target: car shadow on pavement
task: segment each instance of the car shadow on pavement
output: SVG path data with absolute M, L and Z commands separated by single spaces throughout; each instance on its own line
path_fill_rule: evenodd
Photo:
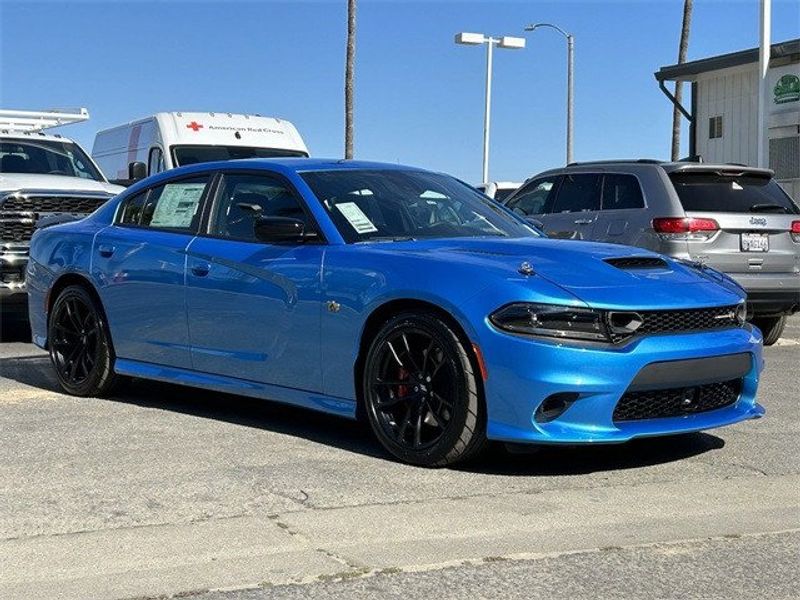
M 86 400 L 98 402 L 118 402 L 180 413 L 293 436 L 382 460 L 394 460 L 371 435 L 366 424 L 305 409 L 262 400 L 163 383 L 140 380 L 126 381 L 117 394 L 103 400 Z M 459 471 L 492 475 L 517 476 L 541 476 L 574 475 L 644 467 L 676 461 L 722 448 L 725 441 L 707 432 L 660 438 L 643 439 L 620 445 L 574 446 L 537 446 L 523 453 L 508 452 L 502 444 L 494 443 L 476 459 L 455 468 Z M 0 361 L 0 376 L 26 385 L 53 392 L 60 392 L 47 356 L 9 357 Z
M 0 318 L 0 343 L 8 343 L 12 342 L 27 343 L 31 342 L 31 332 L 27 320 L 2 315 Z
M 525 452 L 509 451 L 498 444 L 471 462 L 455 468 L 469 472 L 507 476 L 522 475 L 535 476 L 580 475 L 591 473 L 639 468 L 678 461 L 725 447 L 724 439 L 705 432 L 678 435 L 638 439 L 622 444 L 574 445 L 548 445 L 530 446 Z

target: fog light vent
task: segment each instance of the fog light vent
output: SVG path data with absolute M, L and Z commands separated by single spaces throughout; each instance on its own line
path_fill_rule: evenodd
M 573 403 L 579 398 L 579 394 L 572 392 L 560 392 L 547 397 L 539 406 L 536 410 L 534 416 L 535 421 L 539 423 L 549 422 L 561 416 L 569 407 Z

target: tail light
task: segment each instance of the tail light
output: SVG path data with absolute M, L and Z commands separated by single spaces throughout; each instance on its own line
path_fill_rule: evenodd
M 704 241 L 710 239 L 719 229 L 719 225 L 714 219 L 702 218 L 673 218 L 657 218 L 653 219 L 652 224 L 654 231 L 659 234 L 662 238 L 674 240 L 695 241 Z
M 800 220 L 792 221 L 790 228 L 790 233 L 792 238 L 795 243 L 800 243 Z

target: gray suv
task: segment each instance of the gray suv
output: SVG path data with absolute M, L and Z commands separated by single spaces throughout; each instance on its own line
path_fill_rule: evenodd
M 800 310 L 800 210 L 773 178 L 772 171 L 741 166 L 647 160 L 620 160 L 575 164 L 536 175 L 503 202 L 508 208 L 540 226 L 550 237 L 608 242 L 642 247 L 677 258 L 698 262 L 730 275 L 747 291 L 749 319 L 762 330 L 765 345 L 773 344 L 780 338 L 787 316 Z

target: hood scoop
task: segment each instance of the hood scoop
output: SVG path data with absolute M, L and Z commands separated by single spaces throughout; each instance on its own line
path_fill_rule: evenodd
M 642 256 L 633 256 L 629 257 L 621 257 L 604 259 L 604 262 L 619 269 L 626 270 L 653 269 L 664 269 L 668 268 L 667 262 L 658 257 Z

